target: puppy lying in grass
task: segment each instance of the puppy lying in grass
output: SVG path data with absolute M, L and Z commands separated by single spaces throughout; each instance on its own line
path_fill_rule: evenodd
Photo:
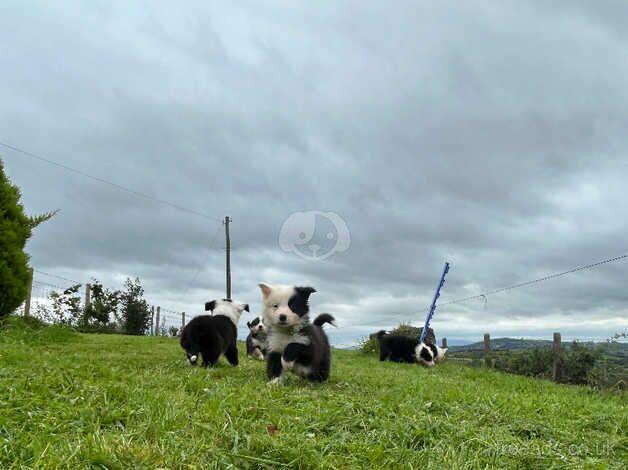
M 267 360 L 267 375 L 271 383 L 279 383 L 287 369 L 308 380 L 321 382 L 327 380 L 330 372 L 331 360 L 329 341 L 322 327 L 326 322 L 335 326 L 335 319 L 329 314 L 321 314 L 311 323 L 309 319 L 309 296 L 317 290 L 311 287 L 273 286 L 263 283 L 259 283 L 264 302 L 263 313 L 263 321 L 269 328 L 267 340 L 268 349 Z

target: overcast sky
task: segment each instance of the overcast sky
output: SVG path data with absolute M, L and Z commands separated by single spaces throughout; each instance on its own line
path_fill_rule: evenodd
M 60 209 L 58 216 L 38 229 L 28 246 L 35 269 L 86 282 L 93 276 L 118 289 L 126 276 L 140 276 L 151 304 L 199 315 L 204 301 L 224 296 L 224 240 L 220 223 L 213 219 L 232 216 L 233 298 L 251 304 L 251 317 L 260 312 L 259 281 L 315 286 L 311 301 L 313 312 L 332 311 L 343 328 L 329 332 L 335 345 L 349 344 L 365 334 L 406 320 L 421 324 L 445 259 L 453 263 L 441 299 L 445 302 L 628 252 L 628 136 L 628 8 L 623 1 L 379 2 L 189 2 L 175 7 L 171 2 L 37 2 L 8 0 L 0 6 L 0 141 L 209 216 L 210 220 L 149 201 L 0 147 L 8 176 L 21 187 L 28 213 Z M 482 334 L 549 338 L 553 330 L 568 338 L 604 338 L 628 328 L 628 259 L 533 286 L 438 310 L 433 325 L 439 337 L 480 339 Z M 297 216 L 287 223 L 287 238 L 315 228 L 312 240 L 291 253 L 280 246 L 280 229 L 293 213 L 318 211 L 317 217 Z M 313 260 L 301 255 L 313 244 L 322 246 L 316 254 L 328 254 L 337 240 L 338 219 L 349 230 L 349 248 Z M 38 274 L 35 279 L 59 284 L 63 281 Z

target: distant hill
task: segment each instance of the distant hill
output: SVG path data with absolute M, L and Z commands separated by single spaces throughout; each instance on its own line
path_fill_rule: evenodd
M 552 348 L 552 340 L 546 340 L 520 339 L 514 338 L 496 338 L 491 340 L 491 350 L 495 352 L 515 351 L 519 351 L 531 349 L 548 348 Z M 579 342 L 580 345 L 590 347 L 599 347 L 604 348 L 607 357 L 614 362 L 628 367 L 628 343 L 607 343 Z M 452 345 L 449 349 L 449 353 L 455 356 L 463 357 L 468 355 L 473 356 L 483 351 L 484 346 L 483 342 L 476 342 L 464 345 Z M 573 345 L 573 341 L 563 341 L 561 346 L 565 349 L 569 349 Z

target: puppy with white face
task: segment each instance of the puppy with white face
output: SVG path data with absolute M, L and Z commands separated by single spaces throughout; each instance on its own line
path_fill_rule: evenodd
M 301 287 L 277 285 L 273 286 L 263 283 L 259 284 L 263 297 L 263 322 L 269 327 L 267 341 L 268 350 L 267 361 L 267 374 L 272 383 L 279 381 L 285 370 L 291 370 L 298 375 L 312 381 L 326 381 L 330 371 L 330 346 L 326 335 L 322 328 L 323 323 L 335 324 L 334 318 L 329 314 L 321 314 L 311 323 L 309 319 L 309 296 L 317 290 L 311 287 Z
M 249 334 L 246 339 L 247 355 L 250 357 L 254 357 L 260 360 L 264 360 L 265 355 L 267 351 L 267 329 L 260 318 L 258 317 L 247 323 L 249 330 Z
M 238 365 L 237 336 L 237 325 L 243 311 L 249 311 L 249 305 L 237 303 L 229 299 L 209 301 L 205 305 L 205 310 L 210 311 L 212 315 L 201 315 L 194 318 L 183 328 L 180 339 L 181 346 L 185 351 L 190 365 L 196 365 L 201 355 L 203 366 L 214 366 L 220 355 L 224 354 L 229 363 L 233 365 Z
M 449 348 L 442 348 L 436 345 L 429 343 L 421 343 L 415 348 L 416 360 L 419 362 L 428 367 L 433 367 L 437 361 L 438 362 L 442 361 L 448 349 Z

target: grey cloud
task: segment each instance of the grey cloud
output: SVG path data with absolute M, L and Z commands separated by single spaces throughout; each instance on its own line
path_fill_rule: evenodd
M 165 3 L 49 4 L 9 3 L 0 19 L 0 91 L 2 140 L 135 189 L 219 218 L 233 216 L 234 291 L 259 311 L 258 281 L 313 284 L 319 291 L 312 304 L 338 313 L 342 325 L 365 324 L 332 333 L 341 343 L 369 330 L 368 323 L 390 326 L 402 318 L 420 323 L 445 258 L 454 264 L 442 300 L 471 295 L 624 252 L 626 225 L 625 189 L 628 112 L 626 40 L 620 2 L 591 7 L 588 2 L 487 3 L 478 1 L 456 6 L 410 2 L 399 8 L 358 1 L 341 5 L 197 3 L 179 11 Z M 222 296 L 224 256 L 217 222 L 199 218 L 118 191 L 2 149 L 7 171 L 23 190 L 25 204 L 32 213 L 61 207 L 61 215 L 39 229 L 29 246 L 35 266 L 85 279 L 95 274 L 115 284 L 124 275 L 140 275 L 153 302 L 192 312 L 211 296 Z M 448 306 L 434 321 L 442 333 L 476 336 L 501 319 L 529 318 L 529 323 L 511 323 L 511 334 L 548 332 L 544 318 L 626 318 L 625 265 L 620 263 L 490 299 L 486 311 L 480 303 Z M 351 231 L 351 249 L 320 262 L 308 262 L 280 250 L 278 236 L 282 224 L 293 212 L 311 210 L 338 212 Z M 620 321 L 584 327 L 582 335 L 604 335 L 627 327 Z

